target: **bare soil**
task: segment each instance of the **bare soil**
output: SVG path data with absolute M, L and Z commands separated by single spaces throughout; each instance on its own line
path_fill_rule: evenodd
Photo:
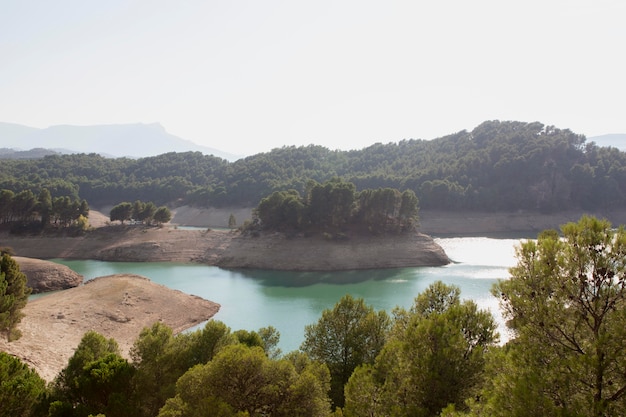
M 22 338 L 9 343 L 4 339 L 0 339 L 0 349 L 18 357 L 31 366 L 47 381 L 51 381 L 66 365 L 83 336 L 88 331 L 93 330 L 109 338 L 114 338 L 118 343 L 123 356 L 129 358 L 130 349 L 143 328 L 152 326 L 155 322 L 162 322 L 172 328 L 175 334 L 209 319 L 219 310 L 219 304 L 153 283 L 146 278 L 130 274 L 123 274 L 97 278 L 88 282 L 84 285 L 44 296 L 29 302 L 23 311 L 25 316 L 19 326 L 22 333 Z

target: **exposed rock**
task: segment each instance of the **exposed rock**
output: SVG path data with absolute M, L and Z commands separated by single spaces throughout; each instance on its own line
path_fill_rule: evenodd
M 152 282 L 147 278 L 131 274 L 120 274 L 89 280 L 82 286 L 46 295 L 30 301 L 22 311 L 25 315 L 18 327 L 22 334 L 22 338 L 9 343 L 0 338 L 0 349 L 16 356 L 32 367 L 47 381 L 51 381 L 65 366 L 85 333 L 91 329 L 117 341 L 123 356 L 129 358 L 130 349 L 143 328 L 151 326 L 156 322 L 163 322 L 177 333 L 206 321 L 218 312 L 220 305 L 195 296 L 186 294 Z
M 450 260 L 441 247 L 429 236 L 417 233 L 371 237 L 365 236 L 353 236 L 343 240 L 327 240 L 322 237 L 303 237 L 289 238 L 282 234 L 281 233 L 263 234 L 259 237 L 239 237 L 232 239 L 223 256 L 215 263 L 219 266 L 229 268 L 245 268 L 287 270 L 320 271 L 395 268 L 417 266 L 439 266 L 449 264 Z
M 16 256 L 12 258 L 20 265 L 20 271 L 26 275 L 27 279 L 27 285 L 32 288 L 32 293 L 37 293 L 62 290 L 79 286 L 83 281 L 83 276 L 70 269 L 69 267 L 52 262 L 36 259 Z

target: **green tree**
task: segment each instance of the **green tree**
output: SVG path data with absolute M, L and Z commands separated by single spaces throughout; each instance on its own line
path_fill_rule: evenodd
M 54 383 L 54 387 L 57 394 L 71 402 L 79 402 L 83 399 L 77 394 L 78 382 L 83 373 L 83 370 L 91 363 L 99 360 L 112 353 L 119 355 L 119 348 L 117 342 L 113 339 L 107 339 L 100 334 L 94 331 L 88 331 L 84 335 L 74 353 L 72 357 L 68 360 L 68 364 L 59 374 L 55 379 Z
M 8 253 L 4 253 L 0 260 L 0 330 L 5 336 L 9 342 L 19 338 L 21 334 L 17 327 L 23 317 L 22 309 L 25 307 L 32 289 L 27 286 L 27 279 L 25 274 L 21 272 L 18 264 Z
M 405 190 L 401 196 L 401 202 L 399 212 L 399 217 L 401 224 L 402 228 L 406 230 L 411 230 L 415 228 L 418 224 L 419 220 L 419 201 L 413 190 Z
M 316 324 L 305 326 L 305 339 L 300 349 L 309 355 L 314 359 L 326 364 L 330 370 L 331 378 L 331 389 L 330 396 L 335 407 L 343 407 L 344 401 L 344 386 L 357 366 L 372 363 L 384 345 L 390 324 L 390 319 L 384 311 L 376 312 L 371 306 L 367 306 L 362 298 L 356 299 L 349 295 L 345 295 L 333 308 L 324 310 L 321 317 Z
M 41 400 L 46 391 L 46 385 L 44 380 L 33 370 L 18 359 L 4 352 L 0 352 L 0 417 L 25 417 L 33 415 L 33 411 Z
M 218 353 L 213 360 L 206 364 L 193 367 L 180 378 L 176 387 L 177 395 L 168 401 L 158 415 L 162 417 L 177 416 L 184 417 L 207 416 L 308 416 L 314 417 L 329 415 L 328 402 L 325 391 L 327 387 L 328 371 L 325 376 L 320 376 L 319 368 L 307 366 L 299 372 L 290 361 L 285 359 L 276 361 L 268 358 L 262 348 L 235 344 L 227 347 Z
M 171 211 L 166 207 L 164 206 L 160 206 L 162 207 L 157 208 L 155 212 L 154 211 L 153 220 L 158 224 L 156 225 L 161 225 L 170 221 L 172 217 Z
M 499 298 L 510 328 L 515 332 L 515 338 L 510 344 L 512 371 L 503 376 L 493 396 L 497 396 L 497 390 L 507 387 L 511 397 L 518 395 L 534 396 L 542 406 L 550 403 L 555 415 L 600 416 L 617 416 L 626 414 L 626 232 L 623 227 L 614 230 L 608 221 L 585 216 L 576 223 L 569 223 L 561 227 L 562 239 L 555 230 L 542 232 L 536 241 L 525 241 L 517 250 L 517 265 L 510 269 L 511 279 L 498 282 L 493 291 Z M 502 413 L 519 414 L 520 410 L 512 410 L 508 407 L 521 404 L 513 400 L 504 405 Z
M 105 356 L 87 364 L 76 378 L 73 395 L 78 396 L 80 400 L 74 412 L 74 416 L 86 416 L 101 413 L 109 417 L 125 417 L 129 415 L 136 415 L 132 402 L 133 391 L 132 380 L 135 369 L 127 360 L 114 353 L 110 353 Z
M 265 351 L 269 358 L 273 359 L 277 359 L 281 356 L 282 352 L 278 345 L 280 341 L 280 333 L 277 329 L 272 326 L 264 327 L 259 329 L 258 333 L 263 343 L 263 347 Z
M 49 190 L 47 188 L 43 188 L 39 194 L 38 199 L 38 204 L 37 209 L 39 213 L 41 220 L 42 227 L 47 227 L 50 223 L 52 211 L 52 197 Z
M 133 212 L 133 205 L 128 202 L 123 202 L 113 207 L 110 212 L 110 220 L 115 221 L 119 220 L 123 224 L 125 220 L 130 220 Z
M 485 353 L 497 342 L 496 325 L 489 312 L 479 310 L 473 301 L 461 301 L 459 288 L 436 282 L 416 298 L 410 312 L 399 309 L 395 312 L 396 320 L 392 335 L 373 365 L 365 365 L 358 368 L 351 377 L 346 387 L 346 403 L 345 412 L 347 416 L 369 415 L 374 416 L 437 416 L 449 403 L 463 409 L 465 400 L 477 394 L 484 377 Z
M 235 217 L 234 214 L 231 213 L 228 220 L 228 227 L 231 229 L 235 229 L 237 226 L 237 222 Z
M 171 328 L 157 321 L 152 327 L 143 329 L 131 350 L 131 356 L 137 369 L 134 378 L 138 407 L 137 416 L 155 416 L 168 398 L 174 397 L 176 381 L 192 366 L 209 362 L 221 348 L 236 342 L 230 333 L 230 329 L 221 322 L 210 320 L 203 329 L 190 333 L 182 333 L 174 337 Z
M 139 213 L 137 217 L 133 216 L 133 218 L 143 223 L 148 224 L 152 222 L 154 216 L 157 209 L 156 205 L 152 202 L 145 202 L 142 209 Z M 164 214 L 166 213 L 162 213 L 162 215 Z M 160 222 L 163 223 L 165 222 Z

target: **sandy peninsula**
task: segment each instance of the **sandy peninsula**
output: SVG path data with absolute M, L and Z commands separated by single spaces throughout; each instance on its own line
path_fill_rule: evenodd
M 32 367 L 46 380 L 50 381 L 64 368 L 84 334 L 88 331 L 93 330 L 109 338 L 113 338 L 118 342 L 122 355 L 128 358 L 130 349 L 143 328 L 148 327 L 159 320 L 170 327 L 177 333 L 209 319 L 218 312 L 220 305 L 213 302 L 156 284 L 141 276 L 128 274 L 103 277 L 88 281 L 86 284 L 29 301 L 23 312 L 25 316 L 19 326 L 23 337 L 9 343 L 4 339 L 0 339 L 0 350 L 13 354 Z

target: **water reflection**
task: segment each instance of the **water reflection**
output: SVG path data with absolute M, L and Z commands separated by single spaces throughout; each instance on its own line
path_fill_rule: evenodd
M 369 270 L 364 270 L 309 272 L 287 271 L 278 271 L 247 269 L 234 269 L 237 273 L 246 278 L 253 279 L 263 286 L 274 287 L 305 287 L 318 284 L 349 285 L 361 283 L 372 280 L 377 281 L 383 281 L 392 280 L 403 275 L 405 269 Z

